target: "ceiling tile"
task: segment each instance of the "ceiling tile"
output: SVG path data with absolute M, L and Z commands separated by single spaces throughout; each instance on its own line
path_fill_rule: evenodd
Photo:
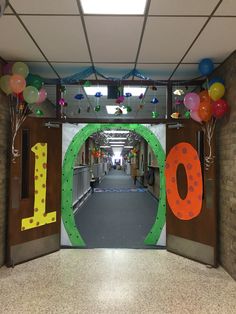
M 79 14 L 79 12 L 76 0 L 49 0 L 51 1 L 45 0 L 36 1 L 28 0 L 11 0 L 11 4 L 18 14 Z
M 177 64 L 138 64 L 137 66 L 137 70 L 143 75 L 146 77 L 148 77 L 153 80 L 168 80 L 169 77 L 173 71 Z
M 210 21 L 196 42 L 193 46 L 184 60 L 184 62 L 198 62 L 204 58 L 212 58 L 215 63 L 221 62 L 227 58 L 235 49 L 235 42 L 234 40 L 235 36 L 236 22 L 236 18 L 220 18 L 213 17 Z
M 49 78 L 56 79 L 58 78 L 54 71 L 52 69 L 47 62 L 27 62 L 27 64 L 29 67 L 30 73 L 38 75 L 42 77 L 43 78 Z
M 31 39 L 25 31 L 15 16 L 4 15 L 0 19 L 0 44 L 1 42 L 0 51 L 0 56 L 7 60 L 20 61 L 32 60 L 33 61 L 44 61 L 43 57 Z
M 149 14 L 162 15 L 210 15 L 213 10 L 217 4 L 219 0 L 197 0 L 199 1 L 193 0 L 152 0 L 150 5 Z
M 85 19 L 88 36 L 91 47 L 94 62 L 134 62 L 136 56 L 142 29 L 143 21 L 143 17 L 120 17 L 115 16 L 111 17 L 86 16 Z
M 215 14 L 216 15 L 236 15 L 236 1 L 234 0 L 224 0 L 216 11 Z
M 196 64 L 181 64 L 176 71 L 171 79 L 174 80 L 189 80 L 194 79 L 200 76 L 202 76 L 201 75 L 198 70 L 198 65 Z
M 134 63 L 132 64 L 111 64 L 113 63 L 108 64 L 104 64 L 98 63 L 100 64 L 95 64 L 95 67 L 98 72 L 107 77 L 110 78 L 120 79 L 134 69 Z M 100 80 L 100 77 L 99 78 Z
M 9 6 L 7 6 L 4 12 L 4 14 L 14 14 L 12 10 Z
M 61 61 L 68 62 L 68 60 L 72 62 L 89 62 L 89 56 L 84 34 L 82 25 L 80 17 L 76 16 L 64 17 L 66 16 L 22 16 L 22 19 L 27 27 L 42 50 L 50 61 Z
M 147 21 L 146 29 L 145 30 L 139 58 L 138 62 L 143 63 L 150 62 L 174 63 L 178 63 L 185 53 L 200 30 L 207 18 L 199 17 L 195 18 L 187 17 L 149 17 Z

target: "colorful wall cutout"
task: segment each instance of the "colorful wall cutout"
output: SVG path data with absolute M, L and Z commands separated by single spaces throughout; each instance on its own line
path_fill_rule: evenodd
M 21 229 L 22 231 L 31 229 L 39 227 L 46 224 L 50 224 L 56 222 L 56 211 L 51 212 L 46 214 L 46 194 L 47 188 L 46 184 L 47 178 L 47 143 L 38 143 L 32 147 L 31 150 L 35 155 L 34 185 L 35 189 L 34 196 L 34 216 L 22 219 Z
M 156 219 L 155 222 L 145 240 L 145 244 L 151 245 L 155 245 L 159 239 L 166 221 L 166 204 L 165 181 L 164 169 L 165 161 L 165 153 L 161 144 L 157 136 L 151 127 L 139 124 L 87 124 L 80 128 L 77 134 L 73 138 L 69 146 L 66 150 L 63 163 L 62 182 L 62 220 L 70 241 L 72 245 L 82 247 L 86 245 L 80 234 L 75 223 L 74 219 L 72 203 L 73 195 L 72 196 L 73 188 L 73 169 L 76 156 L 81 147 L 88 137 L 94 133 L 104 130 L 120 129 L 133 131 L 142 136 L 150 145 L 158 161 L 160 169 L 160 193 Z
M 186 142 L 182 142 L 174 146 L 170 151 L 167 157 L 165 169 L 166 181 L 167 200 L 171 209 L 173 213 L 178 219 L 183 220 L 190 220 L 196 217 L 200 214 L 202 206 L 203 185 L 202 180 L 202 175 L 201 166 L 197 151 L 195 150 L 193 146 Z M 186 197 L 183 200 L 179 195 L 177 183 L 177 169 L 181 163 L 184 167 L 186 172 L 187 178 L 187 184 L 188 188 Z

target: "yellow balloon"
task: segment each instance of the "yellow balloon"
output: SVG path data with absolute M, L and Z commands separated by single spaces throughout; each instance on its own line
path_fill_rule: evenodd
M 225 92 L 225 88 L 223 84 L 218 82 L 217 82 L 213 84 L 212 84 L 209 89 L 209 94 L 210 98 L 214 101 L 216 101 L 221 98 L 222 98 Z

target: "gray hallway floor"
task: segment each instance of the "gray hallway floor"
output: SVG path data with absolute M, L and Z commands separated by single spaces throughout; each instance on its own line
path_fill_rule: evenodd
M 95 192 L 79 209 L 75 216 L 76 224 L 88 248 L 150 248 L 144 244 L 145 238 L 149 232 L 155 220 L 157 212 L 157 200 L 147 192 Z M 120 188 L 125 189 L 131 188 L 136 188 L 140 185 L 135 186 L 131 177 L 126 175 L 123 171 L 117 170 L 112 170 L 109 174 L 105 176 L 101 184 L 97 188 Z
M 71 314 L 75 313 L 88 314 L 147 314 L 235 314 L 236 304 L 236 283 L 222 268 L 210 269 L 205 266 L 162 250 L 130 250 L 122 249 L 118 250 L 110 249 L 76 250 L 67 249 L 17 266 L 13 269 L 4 267 L 0 268 L 0 314 Z

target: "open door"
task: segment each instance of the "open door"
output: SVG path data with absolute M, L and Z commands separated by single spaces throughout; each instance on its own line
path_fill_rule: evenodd
M 208 155 L 209 148 L 206 144 L 205 136 L 200 125 L 191 121 L 185 121 L 178 129 L 178 125 L 167 125 L 167 130 L 166 143 L 167 147 L 166 172 L 167 213 L 167 250 L 200 262 L 214 266 L 217 265 L 217 239 L 216 212 L 215 175 L 214 162 L 207 171 L 204 161 L 204 156 Z M 214 147 L 211 147 L 213 152 L 214 155 Z
M 49 120 L 38 118 L 27 118 L 18 132 L 15 143 L 15 148 L 19 150 L 20 156 L 11 161 L 10 173 L 10 189 L 9 202 L 8 225 L 7 262 L 7 266 L 13 266 L 19 263 L 59 250 L 60 246 L 61 200 L 61 154 L 62 150 L 61 137 L 61 125 L 57 124 L 47 127 Z

